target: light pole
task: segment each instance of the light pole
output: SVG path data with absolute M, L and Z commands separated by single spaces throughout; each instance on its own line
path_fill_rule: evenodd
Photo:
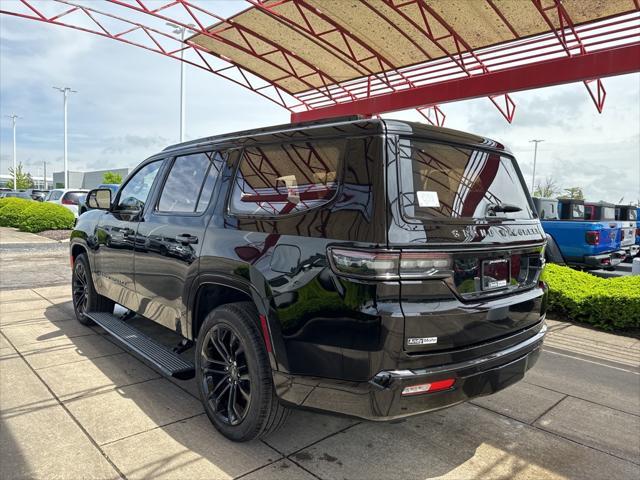
M 69 188 L 68 181 L 68 152 L 67 129 L 67 110 L 68 98 L 70 93 L 77 93 L 77 91 L 73 90 L 69 87 L 51 87 L 63 93 L 64 103 L 64 188 Z
M 531 193 L 532 195 L 535 189 L 535 177 L 536 169 L 537 155 L 537 151 L 538 143 L 545 141 L 542 139 L 534 139 L 529 141 L 535 144 L 534 149 L 533 171 L 532 176 Z
M 184 142 L 186 133 L 186 65 L 184 61 L 184 47 L 180 52 L 181 65 L 180 76 L 180 142 Z M 183 45 L 187 28 L 173 23 L 168 22 L 165 24 L 173 28 L 173 34 L 180 34 Z M 195 25 L 189 24 L 188 27 L 195 27 Z
M 13 139 L 13 189 L 17 191 L 17 160 L 16 137 L 16 126 L 17 120 L 19 117 L 15 114 L 13 114 L 6 117 L 12 119 Z

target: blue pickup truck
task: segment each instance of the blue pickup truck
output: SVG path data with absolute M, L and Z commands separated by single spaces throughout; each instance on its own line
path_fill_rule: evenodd
M 627 253 L 627 257 L 633 257 L 638 254 L 640 248 L 638 240 L 638 218 L 637 209 L 635 206 L 625 205 L 615 205 L 615 218 L 620 223 L 621 229 L 621 248 Z
M 547 235 L 546 259 L 550 262 L 565 264 L 586 269 L 611 268 L 623 261 L 627 253 L 620 247 L 621 235 L 620 225 L 615 220 L 615 209 L 613 205 L 588 203 L 585 208 L 585 201 L 574 199 L 560 199 L 534 198 L 535 205 L 544 230 Z M 585 219 L 588 214 L 590 219 Z

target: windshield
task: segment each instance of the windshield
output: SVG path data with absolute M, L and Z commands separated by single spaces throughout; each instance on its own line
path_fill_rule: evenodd
M 449 145 L 430 143 L 414 139 L 400 139 L 400 160 L 399 164 L 402 202 L 405 214 L 410 217 L 419 218 L 483 218 L 530 219 L 534 216 L 527 197 L 526 189 L 519 175 L 513 159 L 496 153 Z

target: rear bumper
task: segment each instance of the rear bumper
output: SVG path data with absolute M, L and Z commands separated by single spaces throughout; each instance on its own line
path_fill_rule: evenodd
M 627 247 L 623 247 L 623 249 L 626 253 L 627 257 L 633 257 L 637 255 L 640 250 L 640 245 L 635 245 L 635 244 Z
M 610 252 L 602 254 L 587 256 L 584 257 L 584 261 L 586 265 L 599 268 L 604 266 L 608 267 L 611 266 L 615 266 L 622 262 L 626 257 L 628 253 L 624 250 L 617 250 L 619 251 Z
M 546 331 L 544 323 L 535 335 L 519 343 L 479 358 L 457 363 L 420 369 L 380 371 L 370 382 L 353 382 L 297 376 L 274 372 L 274 378 L 277 394 L 284 403 L 294 406 L 333 412 L 373 420 L 385 421 L 432 411 L 451 406 L 479 396 L 489 395 L 516 383 L 537 361 Z M 404 387 L 454 378 L 455 384 L 448 390 L 409 396 L 402 396 Z

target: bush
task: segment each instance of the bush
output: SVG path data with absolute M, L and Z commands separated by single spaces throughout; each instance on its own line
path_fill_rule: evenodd
M 587 322 L 605 330 L 639 328 L 640 324 L 640 276 L 629 276 L 605 279 L 566 267 L 549 263 L 544 270 L 543 279 L 549 286 L 549 309 L 564 315 L 570 319 Z
M 9 227 L 17 227 L 23 211 L 34 203 L 33 201 L 25 199 L 11 197 L 0 199 L 0 226 Z
M 37 233 L 46 230 L 72 229 L 75 222 L 75 216 L 70 210 L 62 206 L 56 204 L 44 202 L 32 202 L 31 205 L 22 211 L 21 218 L 16 226 L 22 231 Z

